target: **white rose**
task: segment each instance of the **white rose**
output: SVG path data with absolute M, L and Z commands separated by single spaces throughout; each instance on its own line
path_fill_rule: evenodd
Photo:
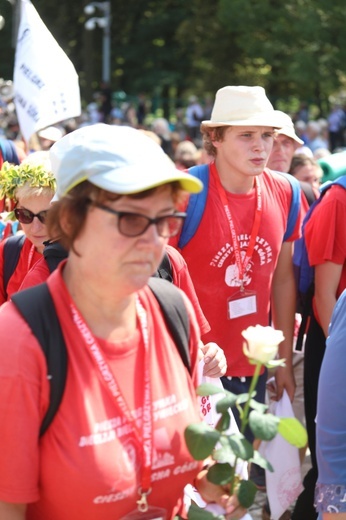
M 278 351 L 278 346 L 284 339 L 282 331 L 276 330 L 269 326 L 265 327 L 257 325 L 255 327 L 251 326 L 241 332 L 246 341 L 243 345 L 243 352 L 250 360 L 256 363 L 260 363 L 266 365 L 276 358 Z

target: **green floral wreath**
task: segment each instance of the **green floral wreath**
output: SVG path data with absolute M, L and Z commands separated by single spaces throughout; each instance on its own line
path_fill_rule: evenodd
M 46 166 L 40 165 L 26 164 L 14 165 L 8 162 L 4 162 L 0 171 L 0 199 L 8 198 L 14 200 L 16 199 L 15 195 L 17 188 L 22 186 L 27 183 L 34 188 L 50 188 L 52 192 L 56 192 L 56 180 L 52 173 L 48 172 L 45 167 Z M 7 215 L 6 220 L 9 219 L 13 220 L 15 218 L 13 212 L 11 212 Z

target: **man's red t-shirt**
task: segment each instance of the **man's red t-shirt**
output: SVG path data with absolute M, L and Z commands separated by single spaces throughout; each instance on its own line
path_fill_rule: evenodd
M 292 190 L 290 184 L 284 176 L 266 169 L 259 177 L 262 195 L 262 211 L 260 225 L 251 259 L 247 266 L 244 281 L 244 287 L 247 292 L 256 296 L 257 312 L 233 319 L 228 319 L 228 302 L 240 296 L 239 275 L 234 252 L 229 222 L 226 216 L 223 204 L 220 198 L 214 175 L 210 174 L 207 200 L 204 212 L 196 233 L 185 247 L 180 251 L 186 261 L 202 310 L 211 327 L 211 331 L 201 337 L 204 342 L 214 341 L 224 350 L 228 365 L 227 376 L 252 376 L 254 369 L 243 353 L 243 339 L 241 332 L 249 326 L 261 325 L 266 326 L 270 324 L 270 308 L 272 279 L 281 249 L 287 223 L 292 197 Z M 227 200 L 231 213 L 242 257 L 245 255 L 253 226 L 257 201 L 255 187 L 251 192 L 246 194 L 233 194 L 226 192 Z M 294 231 L 288 241 L 293 241 L 300 237 L 300 218 L 298 218 Z M 179 237 L 175 237 L 170 243 L 177 247 Z

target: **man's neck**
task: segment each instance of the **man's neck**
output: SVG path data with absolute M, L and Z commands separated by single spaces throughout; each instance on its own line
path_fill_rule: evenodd
M 244 194 L 248 193 L 253 189 L 254 185 L 254 176 L 249 176 L 241 175 L 237 173 L 230 171 L 228 167 L 223 165 L 215 159 L 215 163 L 216 169 L 222 186 L 227 192 L 237 194 Z

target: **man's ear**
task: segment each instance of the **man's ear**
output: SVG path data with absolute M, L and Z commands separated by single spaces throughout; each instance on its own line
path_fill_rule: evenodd
M 210 132 L 210 136 L 211 142 L 215 148 L 218 148 L 220 143 L 220 140 L 216 138 L 216 130 L 214 129 L 213 128 Z

